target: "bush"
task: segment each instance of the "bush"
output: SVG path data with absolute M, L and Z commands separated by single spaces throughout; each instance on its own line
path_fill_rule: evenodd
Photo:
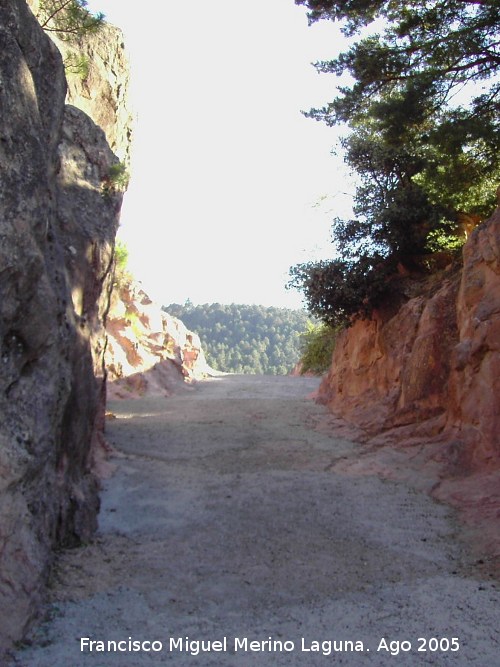
M 303 292 L 310 313 L 334 328 L 348 325 L 354 317 L 368 316 L 387 290 L 389 277 L 394 271 L 392 263 L 389 259 L 378 256 L 362 258 L 356 262 L 340 260 L 313 262 L 294 266 L 290 270 L 291 280 L 287 287 L 297 289 Z
M 311 322 L 308 322 L 306 331 L 301 334 L 301 374 L 308 372 L 319 374 L 324 373 L 330 366 L 333 353 L 338 336 L 343 327 L 332 327 L 323 323 L 316 325 Z
M 125 243 L 118 239 L 115 244 L 114 254 L 115 260 L 114 282 L 113 287 L 119 289 L 132 281 L 133 277 L 128 267 L 129 252 Z
M 108 173 L 102 182 L 102 193 L 103 197 L 108 198 L 117 193 L 123 193 L 127 190 L 130 178 L 130 176 L 125 165 L 119 161 L 109 166 Z

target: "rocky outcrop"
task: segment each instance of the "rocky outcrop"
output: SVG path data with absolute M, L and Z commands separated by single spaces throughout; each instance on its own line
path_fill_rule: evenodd
M 180 320 L 161 310 L 160 306 L 154 303 L 139 285 L 130 279 L 120 279 L 113 292 L 112 302 L 107 322 L 108 342 L 106 354 L 106 365 L 108 372 L 108 395 L 112 398 L 128 398 L 152 394 L 168 396 L 173 392 L 194 381 L 217 374 L 207 363 L 198 335 L 188 330 Z
M 471 470 L 500 459 L 500 384 L 498 380 L 500 376 L 500 208 L 491 219 L 476 229 L 464 247 L 463 271 L 454 275 L 442 274 L 442 282 L 433 284 L 427 294 L 410 299 L 394 314 L 374 313 L 371 319 L 357 321 L 339 337 L 330 369 L 320 388 L 319 400 L 325 403 L 337 414 L 361 428 L 369 437 L 405 426 L 424 437 L 445 432 L 461 443 L 461 466 Z
M 0 607 L 3 611 L 0 622 L 0 646 L 4 649 L 21 636 L 38 610 L 55 547 L 88 539 L 95 528 L 98 508 L 98 486 L 92 468 L 105 387 L 103 322 L 109 305 L 115 236 L 122 194 L 103 186 L 116 159 L 103 132 L 81 109 L 65 105 L 66 85 L 61 55 L 51 40 L 43 33 L 24 0 L 4 0 L 0 5 L 0 504 Z
M 396 458 L 402 475 L 416 465 L 429 471 L 428 486 L 437 496 L 462 508 L 473 521 L 496 520 L 495 552 L 500 556 L 500 536 L 498 532 L 500 456 L 500 208 L 492 218 L 475 229 L 463 249 L 463 269 L 457 274 L 443 272 L 440 282 L 430 281 L 425 294 L 410 299 L 395 313 L 374 312 L 372 319 L 357 321 L 339 337 L 330 368 L 321 385 L 318 400 L 327 405 L 336 416 L 344 420 L 344 433 L 366 441 L 371 445 L 362 461 L 353 464 L 358 470 L 382 470 L 393 475 Z M 396 448 L 406 453 L 397 457 L 392 453 Z
M 418 296 L 407 301 L 396 314 L 388 317 L 381 311 L 375 312 L 370 320 L 358 320 L 339 336 L 333 357 L 332 365 L 320 388 L 319 399 L 333 410 L 371 435 L 407 425 L 426 424 L 428 434 L 442 429 L 446 421 L 445 413 L 448 400 L 448 386 L 451 367 L 450 352 L 458 342 L 456 315 L 456 298 L 459 279 L 455 276 L 445 280 L 432 296 Z
M 88 34 L 85 38 L 70 42 L 60 40 L 54 35 L 53 39 L 61 52 L 66 63 L 68 89 L 67 94 L 67 103 L 77 107 L 89 116 L 104 131 L 111 150 L 128 169 L 130 164 L 134 121 L 129 98 L 130 82 L 130 68 L 122 32 L 114 26 L 105 24 L 97 32 Z M 83 63 L 83 72 L 70 64 L 80 59 Z
M 457 302 L 457 321 L 458 343 L 452 350 L 447 409 L 447 427 L 461 444 L 460 467 L 473 470 L 479 467 L 498 464 L 500 457 L 500 231 L 500 208 L 492 218 L 474 233 L 464 248 L 464 267 Z

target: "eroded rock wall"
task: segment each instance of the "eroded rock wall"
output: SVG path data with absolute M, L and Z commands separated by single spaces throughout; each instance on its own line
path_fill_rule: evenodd
M 106 326 L 108 334 L 108 342 L 106 354 L 106 365 L 108 372 L 108 393 L 111 398 L 127 398 L 151 394 L 168 396 L 190 382 L 219 374 L 208 366 L 198 334 L 188 330 L 182 321 L 163 311 L 159 305 L 152 301 L 139 284 L 132 279 L 118 277 L 112 297 L 111 306 Z
M 1 0 L 0 11 L 0 463 L 0 646 L 4 649 L 21 637 L 36 613 L 43 594 L 54 546 L 75 544 L 89 538 L 95 528 L 98 505 L 98 485 L 91 466 L 104 387 L 104 336 L 103 321 L 109 302 L 114 242 L 122 194 L 102 189 L 111 165 L 117 161 L 102 130 L 83 112 L 65 104 L 66 84 L 61 55 L 34 18 L 24 0 Z
M 67 103 L 78 108 L 87 114 L 104 131 L 111 150 L 128 169 L 131 161 L 132 140 L 134 127 L 134 118 L 129 98 L 130 82 L 130 67 L 122 32 L 114 26 L 105 23 L 96 33 L 91 33 L 76 41 L 68 42 L 53 36 L 54 41 L 63 55 L 67 72 Z M 82 71 L 70 63 L 80 60 L 83 62 Z
M 454 472 L 464 473 L 499 464 L 500 454 L 500 208 L 491 219 L 476 228 L 464 247 L 464 265 L 460 275 L 443 275 L 442 283 L 429 295 L 412 298 L 395 314 L 374 313 L 372 319 L 356 322 L 340 336 L 333 357 L 331 369 L 321 384 L 319 400 L 328 405 L 333 412 L 362 430 L 367 439 L 386 433 L 400 439 L 413 437 L 425 441 L 437 436 L 452 444 Z
M 447 406 L 447 427 L 464 446 L 460 450 L 462 468 L 469 469 L 498 464 L 500 457 L 500 207 L 491 219 L 474 233 L 464 248 L 464 267 L 457 302 L 457 312 L 458 344 L 452 349 L 449 385 L 449 400 Z

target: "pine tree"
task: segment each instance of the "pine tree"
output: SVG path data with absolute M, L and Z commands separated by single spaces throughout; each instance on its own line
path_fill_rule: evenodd
M 358 38 L 351 47 L 333 59 L 316 63 L 317 71 L 339 75 L 350 74 L 353 84 L 339 88 L 337 97 L 323 108 L 310 110 L 306 115 L 331 125 L 346 123 L 352 131 L 342 143 L 346 162 L 360 177 L 354 204 L 354 219 L 335 218 L 331 232 L 338 257 L 335 261 L 294 266 L 290 286 L 303 290 L 311 311 L 333 324 L 348 321 L 353 314 L 366 312 L 383 297 L 388 278 L 402 264 L 411 269 L 432 267 L 432 262 L 422 262 L 420 258 L 437 250 L 450 250 L 460 245 L 461 221 L 466 218 L 477 222 L 492 212 L 500 173 L 500 78 L 500 8 L 496 0 L 417 0 L 405 4 L 391 0 L 295 0 L 308 8 L 310 22 L 322 19 L 339 21 L 346 36 Z M 457 95 L 467 92 L 468 99 L 459 104 Z M 377 20 L 378 32 L 369 29 Z

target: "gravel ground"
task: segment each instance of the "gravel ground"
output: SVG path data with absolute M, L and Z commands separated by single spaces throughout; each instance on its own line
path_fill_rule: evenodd
M 61 554 L 53 585 L 53 599 L 48 620 L 35 633 L 32 644 L 18 651 L 13 664 L 23 667 L 133 667 L 171 665 L 191 667 L 350 666 L 476 665 L 482 667 L 499 664 L 500 588 L 497 581 L 476 569 L 460 536 L 460 526 L 450 509 L 402 484 L 368 476 L 356 477 L 334 469 L 337 462 L 357 455 L 357 444 L 316 432 L 311 426 L 324 409 L 305 397 L 318 387 L 317 379 L 255 376 L 225 376 L 200 383 L 194 391 L 166 399 L 154 398 L 116 402 L 109 406 L 118 418 L 108 421 L 108 437 L 118 451 L 116 473 L 104 484 L 99 534 L 92 544 Z

